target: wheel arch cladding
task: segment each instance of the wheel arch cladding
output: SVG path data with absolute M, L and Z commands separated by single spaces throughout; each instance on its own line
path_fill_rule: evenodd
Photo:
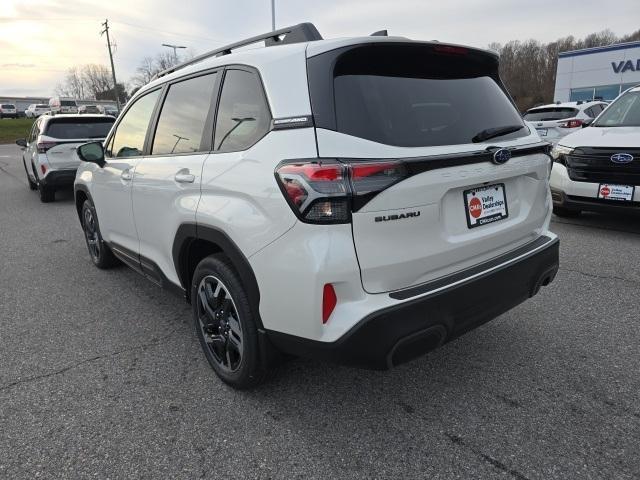
M 191 280 L 197 266 L 202 259 L 212 254 L 221 253 L 227 256 L 232 266 L 238 274 L 246 290 L 252 314 L 257 321 L 259 329 L 263 327 L 259 312 L 260 293 L 255 275 L 247 259 L 232 239 L 224 232 L 215 228 L 190 223 L 181 225 L 176 232 L 172 252 L 174 265 L 181 284 L 185 291 L 189 302 L 191 291 Z

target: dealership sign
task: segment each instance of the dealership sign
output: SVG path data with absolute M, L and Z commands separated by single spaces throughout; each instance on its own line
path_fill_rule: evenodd
M 638 59 L 635 64 L 632 60 L 623 61 L 617 62 L 611 62 L 614 73 L 623 73 L 627 71 L 636 71 L 640 72 L 640 59 Z

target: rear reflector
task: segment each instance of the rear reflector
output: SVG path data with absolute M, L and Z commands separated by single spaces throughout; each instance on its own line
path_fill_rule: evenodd
M 323 290 L 322 316 L 322 320 L 323 324 L 326 324 L 334 309 L 337 303 L 337 297 L 334 288 L 331 284 L 325 284 Z

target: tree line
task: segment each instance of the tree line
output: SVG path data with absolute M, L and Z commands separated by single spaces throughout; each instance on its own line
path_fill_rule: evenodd
M 577 39 L 571 35 L 546 44 L 535 40 L 521 41 L 511 41 L 503 45 L 496 43 L 489 44 L 489 49 L 496 51 L 500 54 L 500 75 L 511 95 L 519 108 L 522 112 L 534 106 L 553 102 L 558 56 L 560 52 L 589 48 L 640 40 L 640 29 L 629 35 L 618 37 L 608 29 L 600 32 L 590 34 L 582 39 Z
M 640 40 L 640 29 L 631 34 L 619 37 L 609 30 L 604 30 L 579 39 L 572 36 L 565 37 L 546 44 L 532 39 L 525 41 L 514 40 L 505 44 L 491 43 L 488 48 L 500 53 L 500 74 L 519 109 L 524 111 L 533 106 L 553 102 L 558 53 L 566 51 L 595 47 Z M 62 81 L 55 89 L 58 95 L 82 99 L 114 99 L 110 69 L 103 65 L 88 64 L 70 68 Z M 128 83 L 129 89 L 123 84 L 118 83 L 118 91 L 122 104 L 141 87 L 151 81 L 156 74 L 194 56 L 194 52 L 190 51 L 186 56 L 175 57 L 172 52 L 166 51 L 156 55 L 144 57 L 137 68 L 135 74 Z

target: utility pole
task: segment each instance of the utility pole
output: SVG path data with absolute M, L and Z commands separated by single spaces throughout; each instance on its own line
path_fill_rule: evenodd
M 121 109 L 117 86 L 116 76 L 115 71 L 112 52 L 112 45 L 110 41 L 109 32 L 108 19 L 105 19 L 105 22 L 103 23 L 104 29 L 101 33 L 101 35 L 106 34 L 107 44 L 109 54 L 112 73 L 113 83 L 114 84 L 113 89 L 117 107 L 117 108 L 120 113 Z
M 271 7 L 272 25 L 272 31 L 275 31 L 275 0 L 271 0 Z
M 170 48 L 172 48 L 174 52 L 174 60 L 176 64 L 178 63 L 177 50 L 178 49 L 184 49 L 187 47 L 183 46 L 170 44 L 163 44 L 161 45 Z

